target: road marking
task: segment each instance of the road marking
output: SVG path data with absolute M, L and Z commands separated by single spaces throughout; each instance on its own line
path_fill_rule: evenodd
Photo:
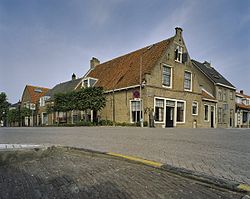
M 142 163 L 147 165 L 156 167 L 160 168 L 163 164 L 158 162 L 147 160 L 131 156 L 128 156 L 120 154 L 109 152 L 107 153 L 105 153 L 112 156 L 119 157 L 134 161 Z
M 241 184 L 236 188 L 238 188 L 242 190 L 250 192 L 250 185 L 245 184 Z

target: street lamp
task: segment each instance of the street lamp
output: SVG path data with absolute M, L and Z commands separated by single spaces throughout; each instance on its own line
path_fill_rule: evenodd
M 19 99 L 18 104 L 18 124 L 20 128 L 21 126 L 21 102 Z

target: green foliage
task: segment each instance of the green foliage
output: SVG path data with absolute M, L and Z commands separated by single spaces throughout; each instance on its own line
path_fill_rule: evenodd
M 19 111 L 16 109 L 12 109 L 11 111 L 10 109 L 7 113 L 7 115 L 8 123 L 12 124 L 10 123 L 12 123 L 20 121 L 19 120 Z
M 23 107 L 23 109 L 22 107 L 20 111 L 21 117 L 27 117 L 32 115 L 32 111 L 29 109 L 25 107 Z
M 1 92 L 0 95 L 0 120 L 4 120 L 8 110 L 9 104 L 7 101 L 7 97 L 5 93 L 3 92 Z
M 59 93 L 55 95 L 54 105 L 53 110 L 56 111 L 60 111 L 65 112 L 73 110 L 79 110 L 83 111 L 90 110 L 98 111 L 102 109 L 106 104 L 106 100 L 105 98 L 103 89 L 100 87 L 87 87 L 89 88 L 84 88 L 78 91 L 75 91 L 67 93 Z M 50 112 L 51 111 L 51 107 L 49 107 Z

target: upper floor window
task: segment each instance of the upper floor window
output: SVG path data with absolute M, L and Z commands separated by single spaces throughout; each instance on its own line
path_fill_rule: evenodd
M 47 100 L 51 97 L 47 96 L 44 96 L 40 98 L 40 105 L 39 103 L 40 107 L 41 107 L 45 106 L 46 100 Z
M 198 102 L 194 101 L 192 104 L 192 115 L 198 115 Z
M 84 79 L 82 83 L 82 86 L 85 88 L 94 86 L 94 85 L 97 81 L 97 79 L 89 77 L 88 77 Z
M 175 61 L 176 61 L 181 63 L 182 61 L 183 48 L 179 46 L 177 46 L 175 52 Z
M 171 87 L 172 85 L 171 86 L 172 80 L 172 68 L 168 66 L 163 66 L 163 85 L 167 87 Z
M 223 101 L 227 101 L 226 89 L 225 91 L 224 89 L 223 94 Z
M 185 71 L 184 76 L 184 90 L 187 90 L 191 91 L 192 89 L 192 73 L 187 71 Z
M 230 99 L 233 100 L 234 99 L 233 95 L 233 91 L 230 91 L 229 94 Z
M 223 100 L 222 96 L 222 92 L 219 88 L 218 93 L 218 98 L 220 101 Z

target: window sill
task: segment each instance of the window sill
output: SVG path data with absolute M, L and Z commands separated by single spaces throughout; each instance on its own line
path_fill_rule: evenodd
M 161 124 L 165 122 L 163 121 L 154 121 L 154 123 L 159 124 Z
M 189 89 L 184 89 L 184 91 L 188 92 L 192 92 L 192 89 L 188 90 Z
M 162 85 L 163 88 L 172 89 L 172 86 L 168 86 Z

